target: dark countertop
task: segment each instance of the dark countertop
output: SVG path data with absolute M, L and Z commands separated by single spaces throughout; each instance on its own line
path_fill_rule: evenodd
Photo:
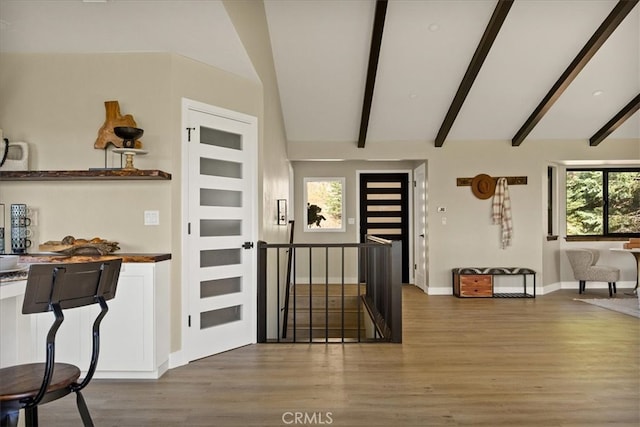
M 72 255 L 72 256 L 47 253 L 33 253 L 29 254 L 20 255 L 19 263 L 47 263 L 80 262 L 89 262 L 107 259 L 122 258 L 124 263 L 153 263 L 172 259 L 170 253 L 115 253 L 108 255 Z

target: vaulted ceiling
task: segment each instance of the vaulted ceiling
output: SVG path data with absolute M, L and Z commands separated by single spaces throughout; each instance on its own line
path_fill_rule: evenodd
M 461 140 L 506 140 L 515 145 L 533 143 L 537 140 L 592 140 L 592 145 L 620 138 L 640 138 L 640 8 L 635 0 L 466 0 L 452 1 L 424 0 L 264 0 L 287 135 L 291 142 L 335 141 L 364 146 L 369 142 L 423 141 L 436 146 L 447 146 Z M 6 52 L 77 52 L 168 51 L 187 56 L 254 80 L 258 78 L 221 1 L 192 1 L 27 1 L 0 0 L 0 50 Z
M 476 0 L 464 1 L 388 1 L 365 141 L 424 141 L 433 145 L 486 30 L 501 2 Z M 267 1 L 266 6 L 288 138 L 293 141 L 359 141 L 366 80 L 376 5 L 374 1 L 325 1 L 313 2 Z M 617 5 L 618 1 L 562 1 L 516 0 L 503 15 L 503 22 L 444 140 L 512 140 L 579 53 Z M 630 102 L 640 93 L 640 7 L 634 7 L 570 83 L 527 135 L 527 139 L 589 139 Z M 636 113 L 611 134 L 611 138 L 640 138 L 640 116 Z

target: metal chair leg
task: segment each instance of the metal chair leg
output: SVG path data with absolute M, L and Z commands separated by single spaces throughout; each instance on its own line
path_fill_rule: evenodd
M 85 401 L 80 391 L 76 391 L 76 395 L 77 395 L 76 399 L 79 412 L 85 427 L 92 427 L 94 426 Z
M 609 282 L 608 283 L 609 296 L 612 297 L 613 295 L 613 289 L 612 284 L 613 283 Z
M 38 413 L 37 406 L 33 406 L 25 408 L 25 426 L 28 427 L 38 427 Z

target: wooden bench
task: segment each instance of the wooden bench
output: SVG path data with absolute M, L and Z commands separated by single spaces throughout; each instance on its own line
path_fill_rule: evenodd
M 536 272 L 530 268 L 512 267 L 467 267 L 452 269 L 453 289 L 453 294 L 458 297 L 516 298 L 535 298 L 536 292 Z M 494 276 L 498 275 L 521 275 L 523 278 L 523 293 L 494 293 Z M 527 275 L 533 275 L 533 292 L 528 294 L 527 287 Z

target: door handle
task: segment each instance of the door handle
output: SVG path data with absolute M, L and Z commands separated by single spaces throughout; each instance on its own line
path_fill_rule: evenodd
M 418 235 L 423 238 L 426 236 L 423 234 Z
M 250 249 L 254 247 L 254 246 L 253 242 L 243 242 L 245 243 L 241 246 L 245 249 Z

